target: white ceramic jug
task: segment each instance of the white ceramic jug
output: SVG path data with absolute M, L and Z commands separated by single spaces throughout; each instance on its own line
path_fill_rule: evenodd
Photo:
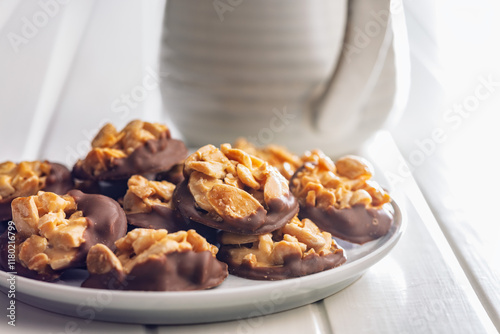
M 353 150 L 384 124 L 394 108 L 399 71 L 395 59 L 395 33 L 404 31 L 404 25 L 396 26 L 393 16 L 402 14 L 401 2 L 386 0 L 314 0 L 302 1 L 280 0 L 225 0 L 203 1 L 167 0 L 161 54 L 162 93 L 165 109 L 190 146 L 195 147 L 209 143 L 231 142 L 240 135 L 259 145 L 277 143 L 285 145 L 299 153 L 307 149 L 320 148 L 329 154 L 336 155 Z

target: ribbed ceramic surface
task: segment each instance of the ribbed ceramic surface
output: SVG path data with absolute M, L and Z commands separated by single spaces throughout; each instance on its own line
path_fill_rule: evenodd
M 285 110 L 293 115 L 294 124 L 289 124 L 273 136 L 298 133 L 308 103 L 317 91 L 321 91 L 330 79 L 339 55 L 344 32 L 345 18 L 347 14 L 345 1 L 292 2 L 285 0 L 259 0 L 243 2 L 220 17 L 210 1 L 197 2 L 174 0 L 167 3 L 161 58 L 162 87 L 165 104 L 173 120 L 189 142 L 195 146 L 206 143 L 208 137 L 213 142 L 232 141 L 236 136 L 258 137 L 261 130 L 270 127 L 274 114 L 273 109 Z

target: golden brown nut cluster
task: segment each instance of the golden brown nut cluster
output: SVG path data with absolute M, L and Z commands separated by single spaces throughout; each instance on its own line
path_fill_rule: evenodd
M 170 131 L 166 126 L 158 123 L 152 123 L 135 120 L 125 126 L 119 133 L 113 125 L 108 123 L 103 127 L 92 141 L 92 149 L 84 160 L 80 162 L 83 170 L 90 175 L 97 176 L 103 172 L 109 170 L 112 165 L 113 160 L 127 157 L 138 147 L 142 145 L 147 141 L 160 138 L 160 134 Z
M 302 221 L 295 217 L 292 221 L 279 230 L 274 232 L 256 236 L 250 235 L 242 235 L 225 232 L 221 234 L 221 245 L 240 245 L 251 244 L 250 248 L 246 246 L 230 248 L 229 253 L 234 264 L 238 265 L 243 264 L 247 264 L 253 267 L 270 267 L 283 265 L 286 257 L 290 256 L 297 255 L 301 258 L 314 254 L 322 256 L 337 252 L 339 249 L 332 237 L 330 233 L 320 231 L 318 227 L 309 219 L 303 219 Z
M 291 181 L 291 187 L 292 191 L 302 205 L 306 205 L 326 209 L 333 206 L 337 209 L 342 209 L 351 207 L 359 204 L 368 207 L 379 207 L 390 201 L 390 196 L 375 182 L 370 180 L 373 174 L 373 170 L 369 163 L 364 159 L 356 156 L 346 156 L 341 158 L 335 163 L 329 158 L 319 151 L 314 151 L 305 156 L 304 160 L 308 161 L 297 173 Z
M 243 138 L 240 138 L 235 141 L 234 148 L 240 149 L 265 161 L 277 168 L 280 173 L 288 180 L 292 177 L 295 172 L 303 163 L 299 157 L 290 152 L 284 147 L 272 144 L 261 148 L 255 146 Z
M 43 189 L 45 186 L 47 177 L 50 173 L 51 169 L 51 165 L 47 162 L 34 161 L 30 162 L 25 161 L 18 164 L 9 161 L 0 164 L 0 200 L 36 194 L 38 190 Z
M 135 266 L 162 255 L 166 255 L 170 253 L 192 251 L 197 252 L 210 251 L 214 258 L 218 251 L 217 247 L 208 243 L 205 239 L 193 230 L 181 231 L 174 233 L 169 233 L 163 229 L 156 230 L 139 228 L 131 231 L 124 237 L 115 241 L 116 249 L 115 254 L 103 244 L 94 245 L 90 250 L 87 257 L 87 266 L 90 273 L 97 274 L 105 274 L 109 272 L 113 269 L 126 274 L 129 274 Z
M 172 195 L 176 185 L 166 181 L 151 181 L 139 175 L 133 175 L 128 181 L 128 190 L 123 200 L 123 208 L 127 214 L 134 213 L 146 213 L 151 212 L 152 206 L 157 205 L 164 206 L 172 209 Z
M 213 215 L 214 219 L 239 218 L 248 217 L 260 209 L 266 208 L 273 199 L 277 199 L 289 195 L 288 182 L 277 170 L 264 161 L 241 150 L 232 148 L 230 144 L 222 144 L 220 150 L 211 144 L 203 147 L 186 159 L 184 171 L 189 177 L 188 187 L 195 200 L 197 206 Z
M 19 245 L 18 260 L 29 269 L 42 273 L 65 268 L 76 256 L 78 247 L 85 241 L 83 236 L 88 223 L 81 211 L 76 211 L 77 208 L 73 197 L 67 195 L 61 196 L 48 192 L 40 192 L 35 196 L 16 198 L 12 203 L 13 218 L 15 222 L 18 235 L 24 240 Z

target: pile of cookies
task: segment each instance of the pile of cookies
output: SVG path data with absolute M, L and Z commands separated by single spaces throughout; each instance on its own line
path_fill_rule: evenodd
M 374 240 L 388 233 L 393 221 L 389 194 L 372 180 L 373 170 L 368 161 L 356 156 L 345 156 L 335 162 L 316 149 L 300 157 L 279 146 L 256 147 L 243 139 L 216 147 L 212 145 L 203 146 L 190 155 L 182 141 L 171 138 L 169 129 L 165 125 L 134 120 L 119 132 L 112 124 L 105 125 L 92 141 L 92 147 L 84 159 L 77 161 L 71 170 L 52 162 L 5 162 L 0 164 L 0 219 L 4 228 L 11 219 L 16 230 L 8 229 L 0 236 L 0 268 L 23 276 L 46 281 L 56 281 L 67 269 L 86 268 L 89 274 L 82 287 L 109 289 L 165 291 L 206 289 L 219 286 L 229 274 L 255 280 L 280 280 L 312 274 L 336 267 L 346 262 L 345 251 L 335 242 L 336 237 L 359 245 Z

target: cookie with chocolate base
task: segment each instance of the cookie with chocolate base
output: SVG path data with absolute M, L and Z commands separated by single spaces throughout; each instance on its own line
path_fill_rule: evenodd
M 251 235 L 239 235 L 221 231 L 220 238 L 221 247 L 217 258 L 228 264 L 229 272 L 234 275 L 255 280 L 280 280 L 308 275 L 337 267 L 346 262 L 346 257 L 343 249 L 335 243 L 330 233 L 321 231 L 310 219 L 299 220 L 296 216 L 292 221 L 277 231 L 257 236 Z
M 127 228 L 125 213 L 118 203 L 111 198 L 101 195 L 85 194 L 77 190 L 72 190 L 66 195 L 61 196 L 50 192 L 40 192 L 34 196 L 16 198 L 12 203 L 13 219 L 16 229 L 14 236 L 16 245 L 15 249 L 16 265 L 19 274 L 31 278 L 43 280 L 56 280 L 65 269 L 85 267 L 87 253 L 92 246 L 98 243 L 103 243 L 114 249 L 114 242 L 126 234 Z M 8 268 L 8 255 L 5 251 L 5 238 L 0 248 L 0 263 L 2 268 Z
M 139 175 L 134 175 L 128 181 L 128 189 L 123 199 L 123 207 L 126 214 L 129 225 L 133 228 L 166 229 L 170 233 L 185 230 L 194 229 L 205 238 L 209 240 L 215 240 L 216 230 L 210 228 L 204 225 L 191 221 L 186 222 L 173 205 L 172 200 L 173 193 L 176 186 L 170 182 L 164 181 L 151 181 Z
M 82 283 L 82 287 L 102 289 L 121 290 L 164 291 L 176 291 L 199 290 L 213 288 L 221 284 L 228 275 L 227 265 L 216 259 L 217 247 L 208 243 L 205 239 L 193 230 L 170 233 L 163 229 L 135 229 L 116 242 L 116 251 L 112 252 L 109 248 L 101 244 L 93 246 L 87 256 L 87 267 L 91 275 Z
M 369 162 L 359 156 L 345 156 L 335 162 L 318 151 L 310 157 L 312 158 L 296 171 L 290 182 L 290 188 L 294 195 L 298 198 L 300 205 L 299 217 L 312 219 L 319 228 L 330 233 L 336 237 L 358 244 L 362 244 L 379 238 L 387 234 L 393 222 L 393 211 L 390 205 L 391 197 L 379 184 L 372 180 L 373 170 Z
M 173 200 L 175 206 L 186 220 L 192 220 L 216 229 L 237 233 L 258 235 L 279 229 L 291 220 L 298 212 L 298 202 L 289 190 L 288 181 L 272 166 L 260 159 L 248 154 L 241 150 L 232 148 L 230 144 L 222 144 L 220 150 L 211 144 L 201 148 L 186 159 L 184 167 L 185 180 L 178 185 L 174 191 Z
M 113 125 L 108 123 L 103 127 L 92 141 L 92 148 L 85 158 L 76 162 L 72 172 L 76 179 L 95 182 L 103 188 L 102 192 L 116 199 L 123 196 L 126 189 L 126 180 L 133 175 L 143 175 L 149 178 L 153 178 L 159 173 L 168 171 L 177 164 L 184 160 L 187 155 L 187 148 L 181 140 L 171 138 L 170 131 L 165 125 L 134 120 L 129 123 L 122 131 L 117 131 Z
M 58 163 L 46 161 L 25 161 L 18 163 L 8 161 L 0 164 L 0 221 L 7 221 L 12 219 L 11 203 L 15 198 L 34 195 L 41 191 L 53 192 L 61 195 L 72 189 L 74 185 L 70 171 L 64 166 Z

